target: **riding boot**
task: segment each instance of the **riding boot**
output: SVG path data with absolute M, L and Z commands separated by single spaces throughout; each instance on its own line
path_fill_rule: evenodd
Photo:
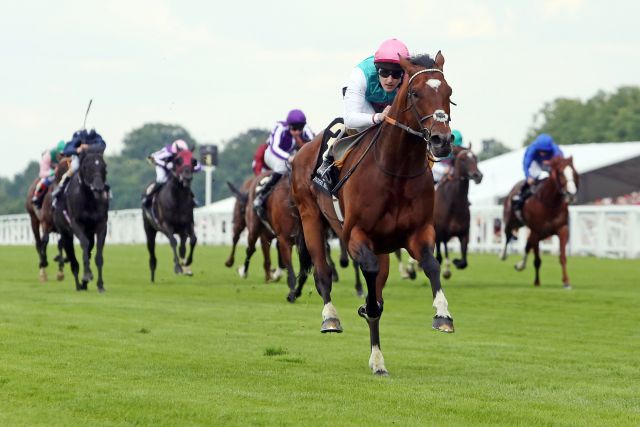
M 513 211 L 518 219 L 522 220 L 522 210 L 525 202 L 527 198 L 531 195 L 531 191 L 530 186 L 526 181 L 522 187 L 519 193 L 513 197 L 512 202 Z
M 62 177 L 60 182 L 57 187 L 53 190 L 52 195 L 52 203 L 55 208 L 57 202 L 60 198 L 63 193 L 71 175 L 68 175 L 68 173 L 65 173 Z
M 39 209 L 41 208 L 44 197 L 48 188 L 44 180 L 40 180 L 36 186 L 33 196 L 31 200 L 33 205 Z
M 281 177 L 283 175 L 274 171 L 269 177 L 269 179 L 257 193 L 253 203 L 253 208 L 260 219 L 264 221 L 266 218 L 264 204 L 269 194 L 272 190 Z

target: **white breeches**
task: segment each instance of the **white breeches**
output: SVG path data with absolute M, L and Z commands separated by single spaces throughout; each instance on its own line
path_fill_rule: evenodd
M 272 150 L 269 147 L 265 152 L 264 159 L 267 166 L 273 171 L 284 175 L 288 173 L 287 160 L 282 159 L 274 154 Z

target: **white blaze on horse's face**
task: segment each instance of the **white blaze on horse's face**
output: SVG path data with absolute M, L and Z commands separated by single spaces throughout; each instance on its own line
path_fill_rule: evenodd
M 566 185 L 566 189 L 569 194 L 574 195 L 575 195 L 577 191 L 577 187 L 574 180 L 573 170 L 570 166 L 566 166 L 563 171 L 565 177 L 567 181 Z
M 436 79 L 429 79 L 426 81 L 426 85 L 432 88 L 437 92 L 442 82 L 440 80 Z

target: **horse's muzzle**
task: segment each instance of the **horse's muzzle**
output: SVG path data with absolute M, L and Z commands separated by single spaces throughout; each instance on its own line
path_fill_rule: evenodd
M 434 134 L 432 134 L 430 140 L 431 150 L 433 155 L 437 157 L 447 157 L 451 152 L 451 140 L 450 136 L 446 136 Z
M 471 174 L 471 178 L 472 178 L 475 184 L 480 184 L 483 178 L 483 174 L 482 173 L 478 171 L 478 172 Z
M 577 201 L 577 194 L 565 193 L 564 196 L 566 203 L 571 204 L 576 203 Z

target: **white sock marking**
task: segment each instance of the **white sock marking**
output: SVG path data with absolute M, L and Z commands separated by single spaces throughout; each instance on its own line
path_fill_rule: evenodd
M 379 346 L 375 345 L 371 347 L 371 353 L 369 361 L 369 365 L 373 372 L 387 372 L 387 371 L 384 365 L 384 358 Z
M 439 290 L 436 295 L 433 302 L 433 306 L 436 310 L 436 315 L 440 317 L 444 317 L 451 318 L 450 312 L 449 314 L 448 309 L 448 303 L 445 296 L 443 291 Z
M 330 302 L 326 304 L 325 303 L 322 313 L 323 321 L 332 318 L 338 319 L 338 315 L 336 310 L 332 303 Z

